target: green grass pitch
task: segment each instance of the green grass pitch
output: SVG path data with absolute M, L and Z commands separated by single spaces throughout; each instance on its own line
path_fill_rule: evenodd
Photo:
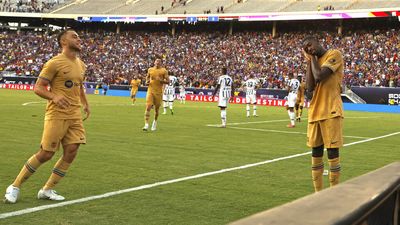
M 205 125 L 220 123 L 219 110 L 215 103 L 201 103 L 187 102 L 183 105 L 175 101 L 175 115 L 160 115 L 157 132 L 143 132 L 144 99 L 139 99 L 133 107 L 129 98 L 88 95 L 92 112 L 91 118 L 84 122 L 87 133 L 88 144 L 80 147 L 78 156 L 65 177 L 55 189 L 69 201 L 142 186 L 144 188 L 118 195 L 1 219 L 0 224 L 191 224 L 225 224 L 264 210 L 283 204 L 312 193 L 310 165 L 310 154 L 245 168 L 236 168 L 250 164 L 310 152 L 306 145 L 306 119 L 292 129 L 285 128 L 289 121 L 287 113 L 283 107 L 258 107 L 259 118 L 245 118 L 245 105 L 228 105 L 228 128 L 224 129 Z M 38 150 L 42 132 L 45 101 L 36 96 L 33 92 L 0 90 L 0 160 L 0 194 L 4 194 L 6 188 L 13 180 L 26 160 Z M 340 150 L 342 162 L 342 182 L 373 170 L 400 159 L 399 147 L 400 141 L 399 134 L 344 147 Z M 400 114 L 375 113 L 346 111 L 344 125 L 345 144 L 352 143 L 399 132 Z M 44 165 L 23 185 L 18 203 L 13 205 L 0 203 L 0 216 L 7 213 L 56 203 L 36 199 L 37 192 L 46 181 L 55 162 L 60 157 L 60 150 L 52 160 Z M 189 177 L 182 181 L 151 186 L 143 185 Z M 229 168 L 237 169 L 200 177 L 191 176 L 222 170 Z M 305 109 L 303 119 L 308 115 Z

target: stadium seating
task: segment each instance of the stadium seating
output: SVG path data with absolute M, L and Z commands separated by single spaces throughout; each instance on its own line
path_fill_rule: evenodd
M 120 5 L 125 4 L 126 0 L 88 0 L 86 1 L 76 1 L 72 4 L 70 6 L 66 7 L 63 9 L 56 11 L 56 13 L 61 14 L 103 14 L 107 12 L 107 11 Z
M 291 4 L 291 2 L 287 0 L 276 0 L 266 1 L 268 2 L 261 0 L 248 0 L 248 1 L 238 4 L 236 4 L 230 7 L 225 11 L 228 13 L 239 13 L 246 12 L 250 13 L 263 12 L 277 12 L 281 10 L 283 8 Z
M 13 12 L 27 12 L 31 13 L 48 12 L 54 7 L 57 7 L 63 5 L 64 3 L 70 1 L 68 0 L 1 0 L 0 3 L 0 11 Z
M 225 8 L 227 8 L 235 4 L 235 0 L 211 0 L 207 1 L 207 4 L 204 4 L 204 0 L 191 0 L 193 1 L 188 1 L 186 5 L 183 6 L 183 5 L 170 10 L 168 13 L 171 14 L 182 14 L 186 11 L 187 13 L 194 14 L 203 14 L 205 10 L 206 11 L 210 10 L 212 14 L 213 13 L 217 13 L 217 8 L 223 6 L 225 12 Z
M 295 1 L 287 7 L 282 9 L 281 11 L 287 12 L 302 11 L 323 11 L 325 7 L 329 6 L 333 6 L 335 10 L 343 10 L 345 9 L 352 4 L 354 0 L 337 0 L 333 1 L 319 0 L 303 0 L 301 1 Z
M 120 6 L 109 11 L 108 13 L 113 14 L 126 15 L 124 14 L 133 15 L 154 14 L 155 14 L 156 9 L 160 15 L 161 13 L 162 15 L 161 7 L 164 7 L 164 11 L 167 11 L 171 6 L 171 0 L 134 0 L 126 4 Z
M 100 77 L 105 79 L 110 83 L 123 83 L 136 73 L 144 75 L 153 62 L 150 56 L 155 52 L 162 52 L 165 58 L 165 64 L 169 70 L 178 76 L 187 76 L 193 85 L 208 87 L 212 85 L 218 69 L 229 60 L 231 64 L 230 73 L 235 74 L 236 80 L 245 79 L 251 73 L 264 80 L 264 87 L 275 88 L 283 88 L 284 76 L 291 71 L 301 73 L 305 71 L 302 57 L 299 46 L 306 33 L 293 32 L 280 34 L 279 38 L 272 38 L 268 32 L 239 32 L 229 36 L 223 33 L 177 33 L 175 37 L 163 32 L 154 33 L 148 32 L 124 32 L 119 35 L 102 31 L 96 32 L 81 33 L 84 46 L 82 58 L 88 65 L 88 81 L 95 81 Z M 395 46 L 400 46 L 400 40 L 398 36 L 398 29 L 388 29 L 377 32 L 353 32 L 340 39 L 334 34 L 325 33 L 325 45 L 343 50 L 345 62 L 345 72 L 344 83 L 349 86 L 400 86 L 400 63 Z M 14 71 L 19 75 L 38 75 L 45 60 L 59 51 L 48 43 L 55 43 L 55 36 L 48 38 L 46 34 L 31 32 L 17 32 L 9 31 L 3 33 L 3 46 L 0 52 L 0 67 L 8 71 Z
M 348 9 L 359 9 L 378 8 L 391 8 L 395 7 L 399 8 L 400 6 L 400 0 L 376 0 L 372 1 L 368 0 L 358 0 Z

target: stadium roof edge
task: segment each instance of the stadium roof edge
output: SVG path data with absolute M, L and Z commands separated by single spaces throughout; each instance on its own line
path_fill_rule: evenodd
M 278 12 L 256 13 L 240 13 L 218 14 L 174 14 L 152 15 L 124 15 L 78 14 L 62 14 L 40 13 L 26 13 L 4 12 L 0 12 L 0 17 L 34 18 L 49 19 L 71 19 L 83 22 L 126 22 L 130 23 L 141 22 L 159 22 L 182 21 L 191 22 L 206 21 L 210 22 L 227 21 L 272 21 L 295 20 L 310 20 L 333 19 L 371 18 L 376 17 L 400 17 L 400 7 L 396 8 L 365 9 L 357 10 L 327 11 L 313 11 L 291 12 Z

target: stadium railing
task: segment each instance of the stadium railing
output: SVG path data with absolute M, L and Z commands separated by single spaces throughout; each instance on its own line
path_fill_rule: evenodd
M 348 181 L 331 188 L 328 188 L 322 191 L 302 198 L 278 207 L 259 213 L 232 223 L 230 225 L 246 225 L 255 224 L 260 225 L 264 224 L 273 225 L 318 225 L 395 225 L 399 225 L 400 211 L 400 161 L 388 165 L 384 167 Z

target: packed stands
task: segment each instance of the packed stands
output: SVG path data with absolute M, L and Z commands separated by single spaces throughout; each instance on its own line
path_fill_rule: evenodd
M 52 8 L 60 6 L 64 4 L 66 2 L 63 0 L 0 0 L 0 11 L 7 12 L 21 12 L 34 13 L 49 12 Z
M 179 33 L 174 37 L 168 33 L 134 32 L 123 32 L 119 34 L 104 32 L 89 32 L 81 34 L 84 46 L 82 58 L 88 65 L 88 80 L 95 81 L 102 79 L 110 83 L 127 83 L 134 74 L 145 75 L 148 67 L 152 65 L 155 53 L 162 56 L 169 71 L 179 76 L 187 77 L 188 85 L 192 86 L 211 87 L 214 83 L 215 77 L 222 66 L 228 65 L 230 73 L 234 75 L 237 82 L 252 74 L 265 81 L 264 87 L 275 88 L 283 88 L 284 77 L 290 72 L 304 74 L 304 60 L 299 47 L 306 33 L 302 32 L 291 32 L 282 34 L 276 38 L 272 38 L 269 32 L 241 32 L 228 35 L 224 33 L 190 32 Z M 400 47 L 399 31 L 394 29 L 385 29 L 372 32 L 360 31 L 350 33 L 340 37 L 332 33 L 325 33 L 323 43 L 328 48 L 339 48 L 344 54 L 346 64 L 345 69 L 345 84 L 355 86 L 400 86 L 400 61 L 397 54 Z M 32 32 L 22 32 L 18 34 L 13 31 L 4 31 L 0 37 L 0 70 L 14 71 L 19 75 L 28 75 L 37 76 L 42 67 L 43 63 L 59 51 L 54 36 Z

